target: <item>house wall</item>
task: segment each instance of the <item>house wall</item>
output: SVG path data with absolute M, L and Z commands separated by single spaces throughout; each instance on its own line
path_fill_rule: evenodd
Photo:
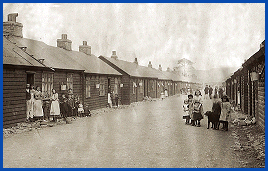
M 121 91 L 120 87 L 121 79 L 119 76 L 115 76 L 97 75 L 89 75 L 89 74 L 85 76 L 88 77 L 90 77 L 90 97 L 88 97 L 84 96 L 84 107 L 88 106 L 90 110 L 98 109 L 107 107 L 108 103 L 108 77 L 110 80 L 111 91 L 114 91 L 115 82 L 115 78 L 118 78 L 118 89 L 119 103 L 121 100 Z M 101 77 L 105 79 L 105 94 L 104 96 L 100 96 L 100 93 L 99 88 L 96 88 L 96 84 L 100 84 L 99 83 L 100 76 Z M 84 90 L 84 94 L 86 94 L 86 78 L 85 78 Z
M 9 69 L 4 67 L 3 70 L 3 127 L 5 128 L 13 126 L 20 122 L 25 121 L 26 117 L 26 94 L 25 90 L 26 86 L 26 79 L 27 75 L 24 69 Z
M 264 131 L 265 129 L 265 71 L 261 74 L 260 79 L 258 83 L 258 103 L 255 105 L 258 105 L 258 115 L 256 115 L 256 118 L 257 122 Z

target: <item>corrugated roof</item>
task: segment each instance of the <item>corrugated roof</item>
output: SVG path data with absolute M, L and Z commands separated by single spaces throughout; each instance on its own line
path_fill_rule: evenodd
M 20 65 L 26 66 L 30 66 L 45 67 L 45 66 L 40 63 L 22 50 L 13 43 L 8 40 L 4 37 L 3 38 L 3 64 Z
M 28 53 L 34 56 L 35 58 L 40 59 L 45 59 L 44 64 L 53 68 L 64 69 L 79 70 L 83 70 L 87 73 L 104 74 L 117 75 L 121 75 L 121 74 L 104 62 L 93 55 L 87 55 L 82 52 L 73 51 L 69 51 L 61 48 L 50 46 L 46 44 L 43 42 L 25 38 L 18 38 L 14 37 L 10 40 L 18 45 L 17 46 L 27 47 L 27 53 Z

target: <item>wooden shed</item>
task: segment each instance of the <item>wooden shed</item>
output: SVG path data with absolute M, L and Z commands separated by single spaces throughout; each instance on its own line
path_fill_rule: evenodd
M 122 78 L 120 88 L 120 90 L 122 94 L 122 104 L 129 104 L 133 102 L 142 101 L 144 98 L 146 96 L 154 98 L 158 97 L 157 96 L 157 76 L 155 71 L 151 68 L 143 66 L 138 65 L 137 59 L 136 58 L 134 62 L 130 62 L 117 59 L 116 52 L 113 52 L 113 54 L 111 58 L 100 56 L 99 58 L 115 69 L 122 74 Z
M 58 92 L 60 96 L 63 94 L 67 94 L 67 90 L 72 89 L 73 96 L 79 98 L 80 102 L 82 102 L 84 106 L 88 106 L 90 109 L 94 109 L 106 107 L 108 103 L 108 92 L 111 92 L 111 90 L 118 90 L 121 78 L 120 79 L 121 74 L 91 53 L 91 49 L 88 54 L 80 48 L 81 52 L 71 50 L 64 46 L 57 47 L 50 46 L 42 42 L 30 39 L 12 37 L 11 41 L 15 42 L 17 45 L 27 47 L 27 52 L 33 56 L 38 59 L 42 59 L 43 63 L 44 64 L 53 68 L 56 71 L 53 73 L 36 73 L 35 76 L 36 79 L 43 79 L 39 82 L 35 82 L 35 86 L 42 86 L 42 92 L 50 94 L 52 87 Z M 62 34 L 62 39 L 57 40 L 59 46 L 59 42 L 65 41 L 70 42 L 66 34 Z M 51 85 L 48 90 L 45 84 L 47 78 L 51 78 Z M 118 94 L 120 100 L 121 96 L 120 91 L 116 91 L 116 94 Z
M 25 90 L 26 88 L 26 84 L 32 84 L 35 82 L 41 83 L 41 78 L 35 78 L 34 75 L 38 73 L 47 72 L 54 72 L 50 69 L 25 52 L 25 47 L 20 47 L 9 41 L 4 35 L 3 40 L 3 126 L 4 128 L 13 126 L 20 122 L 25 121 L 26 117 L 26 94 Z
M 231 77 L 226 80 L 226 85 L 227 95 L 234 101 L 237 106 L 240 106 L 241 110 L 246 114 L 256 117 L 257 123 L 259 125 L 264 129 L 265 125 L 265 41 L 263 41 L 260 46 L 259 50 L 247 60 L 245 62 L 242 66 L 242 68 L 238 69 Z

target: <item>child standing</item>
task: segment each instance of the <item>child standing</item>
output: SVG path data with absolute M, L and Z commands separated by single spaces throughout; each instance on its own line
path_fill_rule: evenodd
M 194 126 L 196 125 L 198 127 L 202 126 L 200 124 L 200 120 L 203 119 L 203 114 L 202 116 L 203 112 L 203 108 L 201 103 L 199 102 L 201 101 L 196 100 L 194 103 L 193 118 L 194 122 L 193 120 L 192 126 Z
M 189 107 L 188 100 L 184 100 L 183 111 L 185 112 L 185 116 L 184 114 L 183 119 L 187 119 L 186 120 L 185 124 L 189 124 L 190 122 Z

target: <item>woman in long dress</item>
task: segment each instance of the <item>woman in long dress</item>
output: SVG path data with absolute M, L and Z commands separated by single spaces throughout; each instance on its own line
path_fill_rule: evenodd
M 37 85 L 36 90 L 34 93 L 34 107 L 33 105 L 34 109 L 34 117 L 38 119 L 43 119 L 44 113 L 43 114 L 42 101 L 42 97 L 43 99 L 42 93 L 39 86 L 38 87 Z
M 50 116 L 54 117 L 53 118 L 53 121 L 56 121 L 56 118 L 60 116 L 60 108 L 59 103 L 58 92 L 57 94 L 55 89 L 52 90 L 51 101 L 52 101 L 51 103 Z

